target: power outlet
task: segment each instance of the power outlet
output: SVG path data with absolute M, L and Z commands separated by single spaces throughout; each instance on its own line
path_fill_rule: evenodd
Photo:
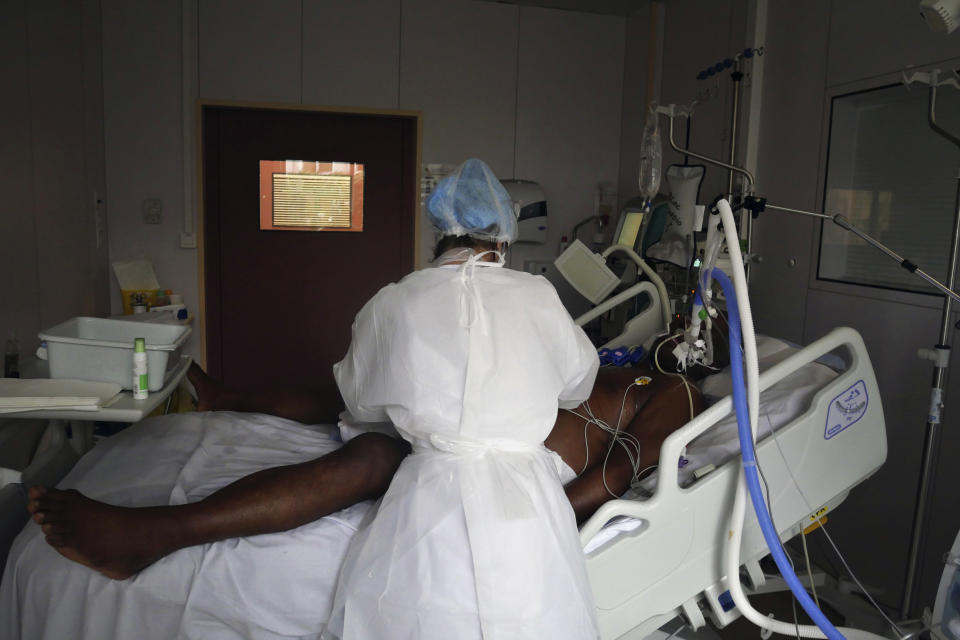
M 142 203 L 142 208 L 145 224 L 161 224 L 162 220 L 162 200 L 159 198 L 145 198 Z
M 524 270 L 529 273 L 537 275 L 547 276 L 553 264 L 551 261 L 528 260 L 524 264 Z

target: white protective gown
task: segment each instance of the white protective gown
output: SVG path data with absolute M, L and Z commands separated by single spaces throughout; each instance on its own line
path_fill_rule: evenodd
M 354 540 L 342 570 L 327 637 L 373 640 L 598 638 L 594 604 L 574 516 L 558 478 L 558 457 L 542 446 L 555 421 L 558 407 L 573 408 L 590 396 L 599 361 L 594 347 L 562 306 L 553 287 L 542 278 L 472 258 L 464 264 L 420 270 L 381 290 L 359 313 L 353 326 L 353 340 L 345 359 L 333 368 L 348 411 L 361 422 L 392 422 L 414 451 L 403 461 L 372 522 Z

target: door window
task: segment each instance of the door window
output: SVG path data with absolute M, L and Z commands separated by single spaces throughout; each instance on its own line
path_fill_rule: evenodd
M 362 163 L 285 160 L 278 161 L 260 160 L 260 230 L 339 231 L 363 231 L 363 199 L 364 167 Z

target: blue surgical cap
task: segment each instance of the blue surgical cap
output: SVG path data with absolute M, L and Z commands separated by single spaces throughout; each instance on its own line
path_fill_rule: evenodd
M 445 235 L 465 235 L 482 240 L 511 243 L 517 237 L 517 220 L 510 196 L 488 166 L 481 160 L 469 159 L 440 181 L 428 198 L 426 204 L 427 217 L 436 230 Z

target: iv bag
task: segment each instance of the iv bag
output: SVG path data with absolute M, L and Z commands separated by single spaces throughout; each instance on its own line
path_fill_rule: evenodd
M 657 103 L 651 101 L 643 133 L 640 152 L 639 187 L 641 194 L 647 202 L 647 206 L 658 193 L 660 187 L 662 171 L 662 150 L 658 122 Z

